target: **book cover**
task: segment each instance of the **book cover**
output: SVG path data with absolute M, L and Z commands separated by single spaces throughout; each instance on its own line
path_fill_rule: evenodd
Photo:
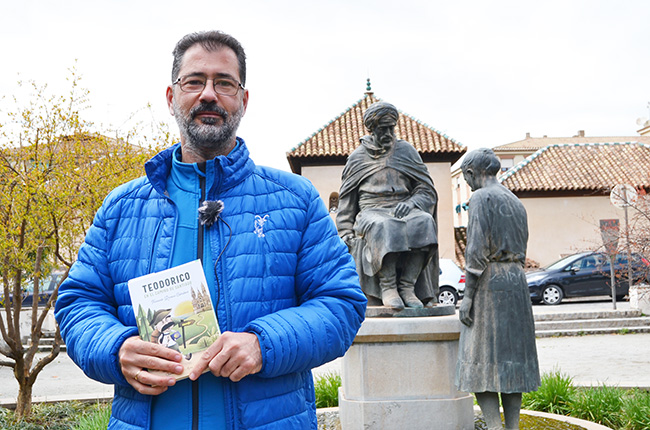
M 182 363 L 184 371 L 179 375 L 161 371 L 150 371 L 167 376 L 173 376 L 178 380 L 188 377 L 201 352 L 215 342 L 220 334 L 219 326 L 207 285 L 201 262 L 197 260 L 162 271 L 129 280 L 128 285 L 139 333 L 142 340 L 157 343 L 180 352 L 183 356 Z

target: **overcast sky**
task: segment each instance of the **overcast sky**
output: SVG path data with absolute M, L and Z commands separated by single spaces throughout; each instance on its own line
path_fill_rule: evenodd
M 650 116 L 650 0 L 444 1 L 432 0 L 368 1 L 250 0 L 224 1 L 113 0 L 103 1 L 0 0 L 0 45 L 3 55 L 0 70 L 0 97 L 15 94 L 17 79 L 34 79 L 58 93 L 65 93 L 67 69 L 76 63 L 93 105 L 86 118 L 107 127 L 128 128 L 132 115 L 147 121 L 151 116 L 144 108 L 150 103 L 156 120 L 174 121 L 165 107 L 165 88 L 170 83 L 171 52 L 178 39 L 191 31 L 220 29 L 234 35 L 247 51 L 250 101 L 238 135 L 246 140 L 255 162 L 287 170 L 286 153 L 364 96 L 366 79 L 370 77 L 375 95 L 473 149 L 483 146 L 491 147 L 523 139 L 528 131 L 534 136 L 571 136 L 584 129 L 587 136 L 636 136 L 637 118 Z M 4 110 L 10 105 L 6 98 L 0 104 Z

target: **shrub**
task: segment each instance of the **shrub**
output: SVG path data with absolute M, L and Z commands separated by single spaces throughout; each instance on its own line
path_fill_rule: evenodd
M 625 422 L 625 429 L 630 430 L 641 430 L 650 429 L 650 394 L 649 392 L 634 389 L 636 390 L 630 390 L 624 400 L 623 415 L 623 419 Z
M 94 409 L 80 418 L 78 423 L 74 428 L 74 430 L 105 430 L 108 426 L 111 414 L 111 403 L 96 403 Z
M 315 380 L 316 408 L 334 407 L 338 406 L 338 390 L 341 385 L 341 375 L 337 372 L 329 372 Z
M 619 430 L 650 430 L 650 395 L 647 391 L 635 389 L 630 390 L 614 387 L 603 386 L 587 388 L 575 388 L 572 384 L 572 378 L 563 374 L 558 370 L 542 375 L 542 384 L 538 391 L 529 393 L 524 393 L 522 397 L 522 408 L 570 416 L 598 423 Z
M 4 430 L 69 430 L 77 417 L 82 416 L 92 405 L 85 404 L 80 402 L 63 402 L 51 404 L 36 404 L 33 406 L 32 413 L 28 419 L 17 419 L 16 414 L 12 411 L 5 409 L 0 414 L 0 428 Z
M 572 403 L 570 415 L 578 418 L 583 419 L 604 425 L 609 427 L 618 429 L 623 428 L 623 414 L 622 414 L 624 399 L 626 395 L 626 391 L 620 388 L 614 387 L 604 386 L 579 390 Z
M 537 391 L 523 394 L 522 399 L 522 408 L 557 414 L 568 415 L 571 409 L 571 404 L 576 391 L 573 385 L 573 378 L 565 374 L 561 373 L 558 369 L 554 369 L 552 372 L 543 374 L 541 378 L 541 386 Z

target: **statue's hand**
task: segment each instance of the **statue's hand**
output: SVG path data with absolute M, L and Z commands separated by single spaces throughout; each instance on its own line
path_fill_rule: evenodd
M 350 232 L 345 234 L 341 237 L 348 247 L 352 246 L 353 243 L 355 239 L 355 235 L 354 232 Z
M 459 313 L 459 318 L 461 322 L 468 327 L 472 325 L 473 321 L 471 316 L 472 304 L 472 299 L 465 297 L 461 302 Z
M 411 201 L 407 201 L 403 202 L 399 202 L 395 208 L 395 212 L 394 213 L 396 218 L 402 218 L 408 215 L 415 206 Z

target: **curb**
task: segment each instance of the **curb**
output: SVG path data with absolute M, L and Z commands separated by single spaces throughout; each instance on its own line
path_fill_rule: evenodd
M 583 427 L 587 430 L 614 430 L 610 428 L 599 424 L 576 418 L 562 415 L 558 415 L 536 411 L 525 410 L 521 410 L 521 414 L 523 414 L 553 419 L 559 421 L 565 422 Z
M 521 410 L 521 414 L 526 415 L 542 417 L 583 427 L 586 430 L 613 430 L 611 428 L 598 424 L 577 418 L 529 410 Z M 324 430 L 341 430 L 341 427 L 339 419 L 339 407 L 333 407 L 331 408 L 325 408 L 317 409 L 318 428 Z M 480 408 L 475 405 L 474 408 L 474 413 L 480 412 Z
M 51 404 L 72 401 L 76 401 L 85 403 L 106 402 L 112 401 L 113 396 L 85 395 L 81 394 L 74 396 L 67 395 L 63 396 L 55 396 L 33 397 L 32 400 L 32 404 Z M 16 408 L 16 398 L 4 398 L 0 400 L 0 407 L 12 410 Z

